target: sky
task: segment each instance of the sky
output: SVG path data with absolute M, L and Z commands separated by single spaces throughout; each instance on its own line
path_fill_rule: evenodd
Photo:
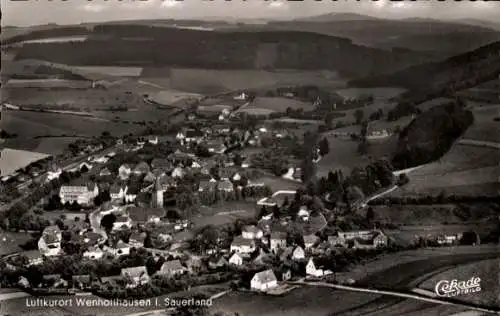
M 278 19 L 295 18 L 330 13 L 355 13 L 384 18 L 424 18 L 449 20 L 456 19 L 477 19 L 500 22 L 500 2 L 483 0 L 477 1 L 464 1 L 458 2 L 450 0 L 442 2 L 435 0 L 428 0 L 392 2 L 387 0 L 340 0 L 336 1 L 330 0 L 317 1 L 311 0 L 305 0 L 301 2 L 290 2 L 279 0 L 233 0 L 229 1 L 221 0 L 186 0 L 182 1 L 168 0 L 79 0 L 28 0 L 24 1 L 6 0 L 1 0 L 2 18 L 2 25 L 9 25 L 22 26 L 52 23 L 65 24 L 77 24 L 81 22 L 98 22 L 114 20 L 147 19 L 208 19 L 216 17 L 229 17 L 235 19 Z

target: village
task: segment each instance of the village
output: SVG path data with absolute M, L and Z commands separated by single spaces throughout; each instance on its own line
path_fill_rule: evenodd
M 312 134 L 304 133 L 302 142 L 285 129 L 262 124 L 239 128 L 224 122 L 229 112 L 223 112 L 216 118 L 217 124 L 207 120 L 206 124 L 188 123 L 169 136 L 146 135 L 116 139 L 112 151 L 88 156 L 87 160 L 68 170 L 63 170 L 53 163 L 46 175 L 45 183 L 61 181 L 60 188 L 51 191 L 38 205 L 46 210 L 62 213 L 45 228 L 32 249 L 4 258 L 4 271 L 9 272 L 11 285 L 36 292 L 49 293 L 91 292 L 106 297 L 151 296 L 202 284 L 227 283 L 234 289 L 280 295 L 293 288 L 286 281 L 308 279 L 351 284 L 354 280 L 339 273 L 356 261 L 389 251 L 404 249 L 367 217 L 361 219 L 356 212 L 364 196 L 351 189 L 333 196 L 332 192 L 345 181 L 340 172 L 331 172 L 323 181 L 328 190 L 302 184 L 305 175 L 327 150 L 327 141 L 308 143 Z M 289 159 L 288 164 L 262 154 L 269 146 L 276 150 L 282 143 L 297 147 L 299 157 L 305 155 L 299 149 L 306 148 L 307 163 L 301 163 L 299 159 Z M 386 165 L 378 162 L 379 183 L 392 184 L 396 180 Z M 432 240 L 437 245 L 457 244 L 462 236 L 438 236 Z M 220 225 L 202 222 L 204 218 L 213 218 L 228 213 L 229 220 Z M 241 201 L 254 207 L 244 210 L 233 209 Z M 217 210 L 209 215 L 200 216 L 200 209 Z M 266 183 L 269 178 L 281 181 L 277 186 Z M 231 216 L 242 212 L 246 215 L 241 218 Z M 422 246 L 421 242 L 410 247 Z M 99 152 L 101 146 L 91 152 Z

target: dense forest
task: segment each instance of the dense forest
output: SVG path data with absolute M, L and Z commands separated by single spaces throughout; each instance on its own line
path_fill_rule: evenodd
M 359 77 L 396 71 L 429 60 L 428 56 L 403 50 L 387 51 L 356 45 L 347 39 L 305 32 L 291 31 L 227 32 L 211 32 L 195 30 L 135 25 L 97 25 L 93 30 L 88 40 L 81 42 L 57 43 L 37 43 L 25 44 L 19 51 L 15 59 L 38 59 L 67 64 L 114 66 L 131 65 L 144 65 L 231 69 L 264 69 L 279 68 L 302 69 L 334 69 L 348 77 Z
M 401 86 L 409 89 L 409 91 L 403 94 L 400 98 L 405 101 L 417 104 L 434 98 L 452 94 L 456 91 L 469 88 L 477 85 L 480 83 L 495 79 L 500 76 L 500 40 L 470 52 L 452 57 L 440 62 L 433 62 L 414 66 L 392 74 L 369 77 L 350 81 L 348 85 L 360 87 Z
M 473 113 L 465 109 L 464 105 L 459 99 L 456 102 L 434 107 L 420 115 L 409 124 L 400 134 L 397 148 L 392 160 L 393 166 L 397 169 L 403 169 L 412 167 L 438 159 L 446 153 L 454 142 L 473 122 Z

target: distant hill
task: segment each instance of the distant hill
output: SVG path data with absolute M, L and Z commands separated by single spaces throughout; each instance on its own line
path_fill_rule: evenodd
M 487 27 L 456 22 L 448 22 L 425 19 L 387 20 L 355 15 L 345 20 L 328 20 L 328 16 L 321 16 L 314 19 L 279 22 L 269 22 L 265 27 L 266 29 L 285 30 L 299 30 L 352 39 L 353 43 L 382 49 L 403 48 L 427 53 L 437 58 L 445 58 L 483 46 L 500 39 L 500 32 Z
M 462 19 L 458 20 L 455 20 L 456 23 L 466 24 L 471 25 L 489 28 L 492 29 L 499 31 L 500 31 L 500 22 L 494 23 L 495 22 L 486 21 L 475 19 Z
M 410 90 L 403 94 L 401 98 L 409 100 L 414 103 L 418 103 L 448 94 L 452 94 L 456 91 L 473 87 L 481 83 L 496 79 L 500 76 L 500 41 L 498 41 L 475 50 L 449 58 L 440 62 L 433 62 L 411 67 L 410 68 L 387 75 L 375 76 L 349 82 L 350 86 L 363 87 L 400 86 Z
M 327 22 L 348 21 L 364 21 L 381 20 L 375 17 L 364 15 L 352 13 L 328 13 L 330 14 L 325 14 L 308 17 L 293 19 L 293 21 L 300 22 Z
M 407 51 L 387 51 L 356 45 L 348 39 L 301 31 L 255 31 L 249 32 L 227 31 L 221 32 L 146 26 L 142 25 L 98 25 L 93 28 L 85 41 L 68 43 L 33 43 L 23 45 L 16 54 L 16 59 L 36 59 L 71 65 L 128 66 L 172 66 L 196 68 L 235 69 L 330 69 L 338 71 L 346 77 L 359 77 L 396 71 L 412 65 L 420 64 L 431 59 L 425 55 Z

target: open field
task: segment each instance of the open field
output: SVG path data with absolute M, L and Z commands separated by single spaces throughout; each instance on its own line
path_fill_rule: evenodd
M 200 207 L 200 214 L 194 218 L 193 217 L 193 222 L 196 227 L 201 227 L 205 226 L 210 225 L 218 226 L 227 224 L 232 223 L 238 219 L 243 219 L 254 218 L 256 215 L 256 209 L 255 202 L 226 202 L 220 205 L 215 205 L 211 207 L 205 206 Z
M 391 98 L 395 97 L 406 91 L 406 89 L 395 87 L 382 87 L 378 88 L 354 88 L 338 89 L 334 91 L 345 98 L 354 98 L 354 99 L 366 96 L 372 96 L 376 100 L 387 100 Z
M 417 287 L 432 291 L 433 291 L 438 282 L 442 280 L 446 280 L 450 281 L 456 279 L 459 281 L 466 281 L 473 277 L 479 277 L 481 280 L 480 286 L 482 291 L 479 292 L 460 295 L 452 298 L 463 301 L 478 304 L 485 306 L 500 307 L 500 299 L 499 295 L 500 291 L 500 286 L 498 278 L 498 274 L 500 270 L 500 259 L 491 259 L 458 266 L 457 266 L 438 274 L 423 282 Z
M 375 160 L 389 157 L 395 145 L 395 140 L 394 136 L 383 139 L 369 141 L 370 147 L 369 145 L 367 155 L 360 155 L 357 151 L 358 143 L 350 140 L 343 140 L 332 135 L 326 134 L 329 144 L 330 152 L 317 163 L 317 176 L 325 176 L 330 171 L 341 169 L 345 174 L 349 174 L 351 169 L 355 167 L 362 167 Z
M 183 100 L 190 99 L 198 99 L 202 96 L 201 95 L 193 93 L 183 92 L 184 91 L 168 90 L 164 90 L 150 96 L 151 99 L 156 102 L 163 105 L 173 105 L 173 104 Z
M 74 68 L 84 72 L 99 73 L 111 76 L 126 77 L 139 77 L 141 74 L 143 69 L 140 67 L 128 67 L 106 66 L 74 66 Z
M 441 97 L 442 98 L 438 98 L 423 102 L 423 103 L 418 104 L 418 108 L 422 111 L 426 111 L 436 106 L 448 103 L 454 101 L 452 100 L 454 99 Z
M 336 73 L 328 70 L 320 71 L 306 71 L 284 70 L 267 71 L 265 70 L 225 70 L 203 69 L 172 68 L 168 74 L 165 70 L 166 76 L 170 76 L 171 86 L 169 88 L 205 94 L 219 93 L 234 90 L 253 89 L 267 87 L 295 85 L 305 85 L 309 84 L 343 86 L 345 83 Z
M 41 88 L 45 89 L 54 88 L 77 89 L 89 89 L 92 85 L 91 81 L 77 80 L 53 79 L 9 79 L 3 88 L 6 89 L 22 89 L 21 92 L 26 91 L 25 89 L 36 88 L 36 89 Z
M 42 138 L 17 138 L 7 139 L 4 144 L 6 148 L 9 148 L 34 152 L 51 155 L 56 155 L 61 153 L 67 148 L 69 144 L 74 142 L 81 138 L 75 137 L 44 137 Z
M 71 136 L 99 136 L 103 131 L 108 131 L 113 135 L 122 135 L 141 130 L 145 127 L 133 124 L 115 123 L 107 120 L 90 117 L 52 113 L 47 113 L 23 111 L 9 111 L 2 113 L 1 127 L 10 133 L 14 133 L 18 134 L 20 138 L 32 138 L 38 136 L 55 135 L 60 136 L 64 135 Z
M 288 98 L 276 97 L 258 97 L 245 109 L 267 109 L 272 110 L 278 112 L 285 112 L 288 107 L 292 109 L 304 109 L 304 111 L 311 110 L 314 108 L 312 104 L 307 102 L 304 102 Z
M 39 153 L 12 149 L 8 148 L 4 148 L 1 152 L 0 163 L 0 171 L 2 176 L 8 175 L 16 171 L 17 169 L 22 168 L 33 162 L 49 157 L 50 155 Z
M 494 118 L 500 116 L 500 107 L 496 106 L 489 106 L 487 107 L 473 108 L 474 119 L 474 123 L 468 129 L 465 133 L 462 138 L 466 139 L 486 141 L 495 142 L 500 142 L 500 122 L 492 120 Z
M 415 237 L 421 236 L 436 237 L 442 234 L 454 234 L 461 233 L 472 230 L 479 233 L 481 237 L 485 237 L 496 228 L 495 223 L 483 221 L 479 221 L 474 223 L 450 224 L 436 223 L 431 223 L 428 225 L 412 225 L 400 226 L 398 229 L 383 231 L 397 243 L 403 245 L 408 245 L 415 241 Z
M 6 232 L 0 231 L 0 256 L 18 252 L 23 250 L 18 246 L 25 243 L 31 239 L 31 235 L 27 233 L 22 233 Z
M 233 292 L 215 301 L 212 307 L 213 312 L 220 311 L 248 316 L 258 315 L 265 316 L 271 316 L 285 315 L 289 316 L 322 315 L 338 315 L 345 311 L 373 300 L 381 296 L 373 294 L 358 293 L 335 290 L 330 288 L 305 286 L 291 291 L 283 296 L 269 296 L 255 293 Z
M 2 98 L 15 105 L 24 106 L 29 106 L 36 108 L 64 109 L 69 110 L 89 111 L 101 109 L 107 109 L 114 107 L 137 108 L 144 104 L 142 97 L 140 97 L 120 88 L 104 90 L 94 89 L 69 89 L 61 90 L 57 89 L 45 90 L 31 89 L 16 88 L 12 89 L 4 89 Z
M 464 194 L 468 196 L 484 195 L 488 192 L 494 196 L 498 195 L 500 166 L 494 166 L 451 172 L 446 172 L 442 171 L 431 174 L 423 174 L 425 167 L 414 172 L 410 173 L 410 182 L 404 186 L 388 194 L 392 196 L 437 195 L 441 193 L 450 194 Z
M 263 183 L 271 188 L 272 191 L 275 192 L 279 190 L 295 190 L 301 186 L 301 184 L 302 183 L 291 180 L 285 179 L 278 177 L 269 176 L 265 176 L 265 177 L 258 178 L 254 180 L 251 181 L 254 183 Z
M 424 225 L 429 226 L 436 225 L 440 226 L 443 224 L 462 224 L 476 221 L 480 222 L 496 216 L 497 212 L 495 209 L 483 204 L 472 204 L 461 207 L 453 204 L 433 205 L 400 205 L 394 204 L 392 205 L 375 205 L 371 206 L 374 211 L 376 220 L 382 223 L 389 223 L 397 225 Z

